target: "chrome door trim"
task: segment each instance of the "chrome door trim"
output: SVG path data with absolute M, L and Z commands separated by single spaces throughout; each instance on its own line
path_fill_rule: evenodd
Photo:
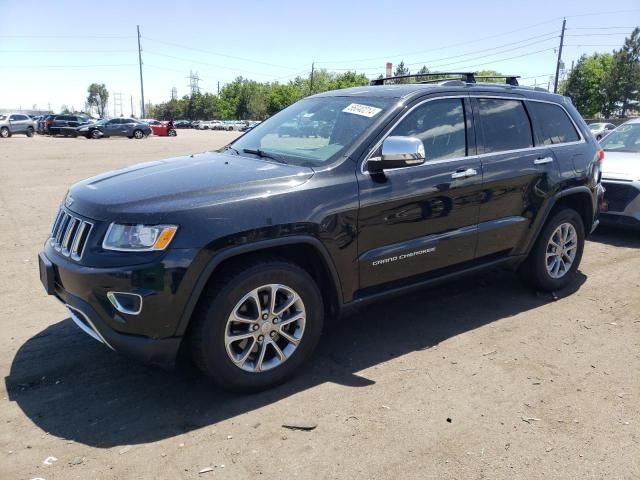
M 541 158 L 535 159 L 533 163 L 536 165 L 539 165 L 551 163 L 553 162 L 553 158 L 551 157 L 543 157 L 545 158 Z
M 426 99 L 414 105 L 405 112 L 387 131 L 368 153 L 360 165 L 360 172 L 364 175 L 372 175 L 366 169 L 367 162 L 382 143 L 391 133 L 401 121 L 415 109 L 428 102 L 444 99 L 459 98 L 469 98 L 500 99 L 527 102 L 534 102 L 545 103 L 558 106 L 563 110 L 570 120 L 579 136 L 581 140 L 570 142 L 547 145 L 539 145 L 532 147 L 494 152 L 430 161 L 426 161 L 421 165 L 405 167 L 385 171 L 385 174 L 395 171 L 402 170 L 409 168 L 421 168 L 430 165 L 434 165 L 465 160 L 472 160 L 489 156 L 540 150 L 586 143 L 584 136 L 572 117 L 564 106 L 561 104 L 545 100 L 513 96 L 504 96 L 498 95 L 470 93 L 462 95 L 452 95 L 438 96 Z

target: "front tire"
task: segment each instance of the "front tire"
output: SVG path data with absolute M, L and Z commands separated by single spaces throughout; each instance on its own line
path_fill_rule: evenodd
M 521 274 L 526 281 L 539 290 L 551 292 L 560 290 L 567 286 L 573 279 L 580 263 L 584 248 L 585 234 L 584 224 L 580 215 L 574 210 L 570 208 L 563 208 L 552 213 L 552 217 L 547 221 L 527 259 L 521 268 Z
M 195 312 L 189 335 L 193 358 L 198 366 L 214 383 L 228 390 L 239 391 L 257 391 L 272 387 L 288 379 L 309 359 L 321 336 L 324 313 L 323 301 L 318 287 L 309 274 L 293 263 L 276 259 L 267 259 L 242 262 L 227 270 L 206 288 Z
M 142 130 L 136 129 L 133 133 L 133 138 L 137 139 L 141 139 L 144 138 L 144 134 Z
M 3 138 L 9 138 L 11 135 L 9 130 L 7 127 L 4 127 L 0 128 L 0 137 Z
M 34 136 L 34 129 L 32 127 L 28 127 L 26 132 L 26 136 L 30 138 Z
M 93 130 L 92 130 L 90 134 L 90 138 L 95 139 L 99 139 L 101 136 L 99 130 L 95 129 Z
M 177 136 L 177 133 L 175 129 L 169 129 L 166 136 L 173 137 Z

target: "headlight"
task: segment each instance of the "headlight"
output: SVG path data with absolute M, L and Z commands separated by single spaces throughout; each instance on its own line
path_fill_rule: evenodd
M 89 127 L 87 126 L 83 126 L 85 127 L 81 127 L 77 130 L 80 131 L 88 131 Z
M 107 232 L 102 247 L 107 250 L 126 251 L 157 251 L 166 249 L 171 242 L 176 232 L 178 227 L 174 225 L 156 225 L 152 226 L 139 224 L 140 225 L 127 225 L 112 223 Z

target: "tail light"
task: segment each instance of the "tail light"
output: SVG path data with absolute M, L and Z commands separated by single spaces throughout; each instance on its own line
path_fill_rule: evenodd
M 598 161 L 601 162 L 604 160 L 604 155 L 605 157 L 604 150 L 601 148 L 603 147 L 600 147 L 597 154 Z

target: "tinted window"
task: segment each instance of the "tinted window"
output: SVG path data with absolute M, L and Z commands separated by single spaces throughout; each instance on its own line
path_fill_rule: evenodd
M 116 125 L 121 123 L 120 120 L 121 119 L 112 119 L 107 122 L 107 124 L 112 125 Z
M 638 153 L 640 153 L 640 123 L 633 123 L 620 126 L 614 131 L 605 137 L 601 144 L 601 145 L 605 152 L 612 151 Z
M 531 127 L 527 114 L 521 101 L 497 99 L 478 99 L 480 120 L 484 137 L 484 153 L 496 152 L 528 148 L 533 146 Z
M 547 103 L 535 102 L 527 102 L 527 107 L 536 126 L 541 136 L 541 141 L 546 145 L 556 144 L 579 141 L 580 138 L 573 124 L 565 111 L 559 106 Z
M 466 153 L 466 139 L 465 114 L 462 99 L 444 99 L 427 102 L 416 108 L 408 115 L 392 130 L 391 135 L 402 136 L 409 136 L 418 138 L 423 142 L 427 161 L 450 158 L 464 157 Z

